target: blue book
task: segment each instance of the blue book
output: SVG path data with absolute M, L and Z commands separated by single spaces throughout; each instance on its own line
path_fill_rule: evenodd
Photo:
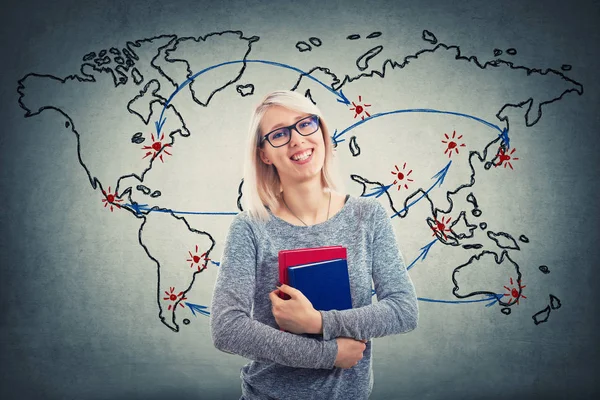
M 311 302 L 315 309 L 323 311 L 351 309 L 352 303 L 348 270 L 346 259 L 336 259 L 332 260 L 324 261 L 288 267 L 288 277 L 290 286 L 300 290 Z

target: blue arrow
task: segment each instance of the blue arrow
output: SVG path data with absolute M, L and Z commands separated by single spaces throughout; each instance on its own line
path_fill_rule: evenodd
M 432 178 L 433 179 L 435 178 L 436 180 L 430 188 L 426 191 L 418 198 L 390 217 L 393 218 L 397 216 L 406 210 L 426 196 L 430 191 L 434 189 L 436 185 L 441 186 L 447 174 L 453 160 L 450 160 L 446 165 L 446 166 L 436 173 Z
M 389 184 L 391 185 L 382 186 L 374 188 L 371 189 L 372 193 L 362 195 L 361 197 L 365 197 L 376 196 L 376 198 L 378 198 L 382 195 L 389 190 L 389 188 L 393 186 L 393 184 Z
M 498 136 L 502 138 L 505 143 L 509 144 L 508 129 L 502 129 L 496 125 L 479 118 L 467 114 L 454 112 L 431 109 L 404 109 L 402 110 L 398 110 L 374 114 L 369 117 L 357 122 L 338 133 L 335 131 L 332 139 L 335 143 L 339 143 L 338 139 L 346 133 L 351 130 L 372 119 L 394 114 L 409 113 L 432 113 L 452 115 L 472 119 L 500 132 Z
M 435 174 L 431 179 L 436 178 L 437 180 L 435 184 L 434 182 L 434 186 L 439 183 L 439 187 L 441 187 L 446 176 L 452 161 L 450 160 L 447 165 Z
M 500 136 L 502 143 L 504 143 L 506 145 L 507 149 L 510 149 L 510 139 L 508 135 L 508 131 L 505 127 L 505 129 L 503 129 L 501 134 Z
M 220 266 L 220 262 L 215 262 L 217 261 L 210 260 L 210 261 L 212 264 L 218 266 L 216 267 Z
M 420 249 L 421 251 L 419 255 L 415 258 L 407 268 L 407 270 L 410 270 L 418 260 L 425 260 L 426 257 L 430 249 L 438 240 L 437 238 L 432 241 L 424 246 Z
M 436 238 L 431 242 L 421 248 L 421 252 L 417 258 L 407 267 L 407 270 L 411 269 L 414 264 L 420 259 L 424 260 L 426 257 L 431 247 L 438 239 Z M 376 290 L 372 289 L 372 296 L 376 294 Z
M 124 204 L 124 206 L 127 206 L 133 209 L 137 215 L 141 214 L 141 210 L 142 211 L 146 209 L 148 205 L 146 204 L 142 204 L 134 203 L 132 204 Z
M 454 304 L 460 304 L 480 302 L 486 302 L 492 299 L 498 300 L 498 296 L 503 296 L 503 294 L 489 294 L 491 295 L 486 295 L 486 297 L 482 299 L 476 300 L 443 300 L 427 298 L 422 298 L 420 297 L 416 298 L 420 301 L 431 302 L 441 303 Z M 486 305 L 487 308 L 490 305 Z
M 160 132 L 166 120 L 164 117 L 164 112 L 177 93 L 199 76 L 211 70 L 227 65 L 242 63 L 261 63 L 281 67 L 295 71 L 313 80 L 323 86 L 337 97 L 337 101 L 348 106 L 350 102 L 344 94 L 342 90 L 336 91 L 316 78 L 304 71 L 298 68 L 285 64 L 272 61 L 262 60 L 247 60 L 237 60 L 220 63 L 206 68 L 196 73 L 189 78 L 177 87 L 177 88 L 171 95 L 163 107 L 158 121 L 155 122 L 155 126 L 157 130 L 157 133 L 160 137 Z
M 204 306 L 186 302 L 184 303 L 189 307 L 195 317 L 196 315 L 196 311 L 203 315 L 208 316 L 210 315 L 210 312 L 206 311 L 207 307 L 208 306 Z
M 496 303 L 498 300 L 504 296 L 504 294 L 488 294 L 485 298 L 477 300 L 443 300 L 427 298 L 422 298 L 420 297 L 416 298 L 420 301 L 431 302 L 441 303 L 454 304 L 463 304 L 468 303 L 483 302 L 491 300 L 493 301 L 485 305 L 485 307 L 489 307 Z M 372 296 L 376 294 L 375 290 L 372 288 Z
M 342 142 L 346 140 L 344 139 L 338 140 L 338 138 L 342 135 L 337 133 L 337 129 L 335 129 L 334 133 L 331 139 L 332 139 L 334 145 L 338 145 L 337 144 Z M 349 130 L 348 127 L 345 131 Z M 366 120 L 370 119 L 371 118 L 367 118 Z
M 161 131 L 163 126 L 166 121 L 166 117 L 163 117 L 164 110 L 164 108 L 162 113 L 161 111 L 160 120 L 155 122 L 155 126 L 157 134 L 157 140 L 161 140 L 162 134 L 161 136 Z
M 153 209 L 146 204 L 142 205 L 136 203 L 132 204 L 125 204 L 122 206 L 131 207 L 138 215 L 140 211 L 157 212 L 169 213 L 178 214 L 183 214 L 204 215 L 237 215 L 239 212 L 201 212 L 181 211 L 177 211 L 169 209 Z
M 331 138 L 332 141 L 334 146 L 340 143 L 345 141 L 345 139 L 338 140 L 336 139 L 340 136 L 337 133 L 337 129 L 335 129 L 333 136 Z
M 484 306 L 489 307 L 495 304 L 503 297 L 504 297 L 504 294 L 495 294 L 497 295 L 493 295 L 494 300 Z M 492 297 L 492 295 L 490 295 L 488 296 Z
M 368 197 L 375 196 L 378 198 L 389 190 L 394 184 L 389 184 L 391 185 L 386 185 L 378 187 L 372 188 L 370 193 L 361 195 L 361 197 Z M 437 177 L 439 182 L 440 187 L 443 182 L 448 171 L 449 164 L 441 170 L 432 177 L 432 179 Z

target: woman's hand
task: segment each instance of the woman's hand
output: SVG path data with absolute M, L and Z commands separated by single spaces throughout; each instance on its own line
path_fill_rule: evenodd
M 289 332 L 297 334 L 310 333 L 321 333 L 322 329 L 322 318 L 320 312 L 314 309 L 311 302 L 297 289 L 284 284 L 270 292 L 269 297 L 272 303 L 272 311 L 276 321 L 280 328 Z M 278 295 L 279 291 L 288 294 L 291 298 L 287 300 L 281 299 Z
M 338 350 L 334 366 L 345 369 L 351 368 L 357 365 L 363 357 L 363 353 L 366 348 L 366 339 L 357 340 L 352 338 L 342 337 L 336 338 Z

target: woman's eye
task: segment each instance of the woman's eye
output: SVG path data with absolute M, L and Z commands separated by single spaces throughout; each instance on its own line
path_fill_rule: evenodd
M 276 132 L 272 134 L 272 138 L 275 139 L 280 138 L 286 134 L 282 131 L 277 131 L 279 132 Z

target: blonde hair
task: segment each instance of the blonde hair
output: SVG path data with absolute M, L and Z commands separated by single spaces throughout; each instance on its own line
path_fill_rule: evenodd
M 333 146 L 327 125 L 319 109 L 307 98 L 298 93 L 291 91 L 275 91 L 266 95 L 255 109 L 251 119 L 246 146 L 246 156 L 244 164 L 243 201 L 244 209 L 248 211 L 251 217 L 257 219 L 265 221 L 269 219 L 269 214 L 266 207 L 272 209 L 278 205 L 281 191 L 281 184 L 279 176 L 274 166 L 263 163 L 259 156 L 260 146 L 260 125 L 267 110 L 274 106 L 281 106 L 294 111 L 311 114 L 319 116 L 320 126 L 322 132 L 325 148 L 324 163 L 321 172 L 321 180 L 324 187 L 329 190 L 336 190 L 341 188 L 334 163 Z

